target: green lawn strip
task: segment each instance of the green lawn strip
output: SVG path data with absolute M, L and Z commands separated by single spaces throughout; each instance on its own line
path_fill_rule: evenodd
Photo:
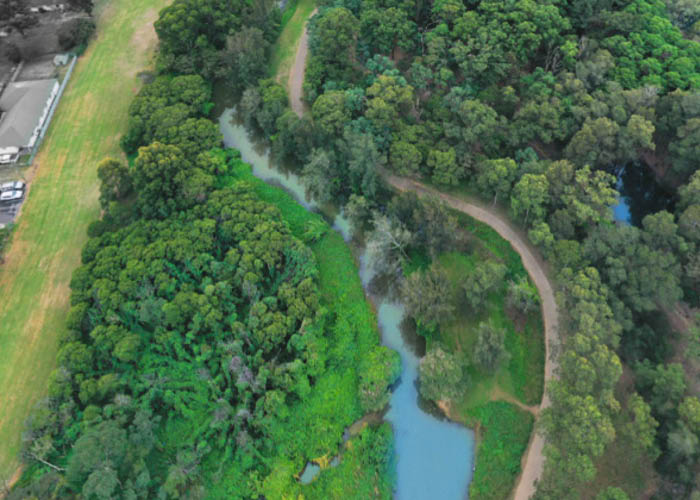
M 296 55 L 297 47 L 303 33 L 306 22 L 316 6 L 316 0 L 291 0 L 295 3 L 289 5 L 282 18 L 282 30 L 276 42 L 272 47 L 269 68 L 269 72 L 270 76 L 276 78 L 283 86 L 287 87 L 287 77 Z
M 35 163 L 38 169 L 6 256 L 7 260 L 0 268 L 0 287 L 3 291 L 3 300 L 0 304 L 0 379 L 3 389 L 0 405 L 0 477 L 9 477 L 18 465 L 17 457 L 24 420 L 35 403 L 45 392 L 49 374 L 55 365 L 57 338 L 65 328 L 65 317 L 69 303 L 69 283 L 73 269 L 79 264 L 81 250 L 86 240 L 86 228 L 99 214 L 96 164 L 107 155 L 120 156 L 119 133 L 126 128 L 128 105 L 141 84 L 135 73 L 149 64 L 148 47 L 142 46 L 144 36 L 135 36 L 137 29 L 141 32 L 168 0 L 115 0 L 99 3 L 97 10 L 97 35 L 91 46 L 77 64 Z
M 476 469 L 469 490 L 471 500 L 502 500 L 508 498 L 514 486 L 515 481 L 521 470 L 521 458 L 527 446 L 534 423 L 534 416 L 509 403 L 498 401 L 494 401 L 472 409 L 463 415 L 467 424 L 478 429 L 478 446 L 476 452 Z
M 319 270 L 319 287 L 324 307 L 330 309 L 326 350 L 328 354 L 327 362 L 334 367 L 314 383 L 315 389 L 312 396 L 302 404 L 291 407 L 287 425 L 276 430 L 280 434 L 271 438 L 272 442 L 287 443 L 286 447 L 267 464 L 272 470 L 269 491 L 288 485 L 289 477 L 301 471 L 306 461 L 325 455 L 332 457 L 341 451 L 342 436 L 345 428 L 362 416 L 357 395 L 358 376 L 357 369 L 359 362 L 380 339 L 374 314 L 365 296 L 352 252 L 339 234 L 329 228 L 323 237 L 309 245 L 316 257 Z M 381 477 L 366 474 L 369 469 L 361 461 L 363 456 L 352 447 L 337 467 L 326 469 L 312 485 L 298 488 L 306 498 L 330 498 L 342 490 L 374 492 L 376 488 L 388 497 L 391 490 L 391 482 L 389 473 Z M 307 223 L 323 221 L 320 215 L 308 211 L 294 200 L 288 193 L 253 176 L 248 165 L 240 161 L 235 163 L 232 175 L 221 182 L 225 185 L 234 182 L 247 182 L 260 198 L 278 207 L 294 235 L 302 239 Z M 212 498 L 223 498 L 235 489 L 237 478 L 233 467 L 228 471 L 222 472 L 211 492 Z M 392 445 L 381 430 L 383 438 L 379 441 L 368 435 L 357 437 L 350 442 L 358 441 L 357 446 L 366 447 L 375 441 L 380 448 Z M 280 485 L 274 484 L 274 478 L 279 478 Z M 368 430 L 374 434 L 380 430 Z

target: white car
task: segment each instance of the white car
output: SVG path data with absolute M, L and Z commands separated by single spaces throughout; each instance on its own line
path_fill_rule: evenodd
M 15 190 L 13 191 L 5 191 L 0 194 L 0 202 L 10 202 L 20 200 L 23 196 L 23 192 Z
M 12 182 L 7 182 L 0 185 L 0 190 L 1 192 L 23 190 L 25 186 L 24 182 L 20 181 L 14 181 Z

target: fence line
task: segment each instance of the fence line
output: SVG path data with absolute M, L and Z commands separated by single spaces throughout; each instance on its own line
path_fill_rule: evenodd
M 77 55 L 73 55 L 73 58 L 62 82 L 49 110 L 47 117 L 43 124 L 36 141 L 29 159 L 25 162 L 15 164 L 18 166 L 27 166 L 32 164 L 37 153 L 43 141 L 45 134 L 49 127 L 56 109 L 64 91 L 69 81 L 78 58 Z

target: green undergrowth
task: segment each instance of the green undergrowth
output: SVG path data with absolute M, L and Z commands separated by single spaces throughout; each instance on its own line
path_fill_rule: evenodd
M 476 453 L 476 467 L 469 491 L 471 500 L 501 500 L 509 497 L 515 481 L 521 469 L 521 458 L 527 446 L 534 422 L 534 417 L 512 404 L 500 401 L 494 401 L 472 409 L 464 415 L 467 423 L 478 429 L 479 437 Z
M 470 499 L 505 499 L 510 494 L 520 470 L 522 455 L 526 448 L 533 427 L 534 417 L 529 413 L 508 402 L 498 401 L 503 393 L 527 405 L 538 405 L 543 394 L 545 352 L 542 317 L 539 309 L 527 315 L 507 310 L 505 302 L 508 281 L 527 275 L 520 257 L 506 240 L 490 227 L 464 214 L 455 212 L 461 227 L 469 233 L 468 252 L 449 252 L 441 254 L 432 262 L 445 271 L 450 283 L 449 293 L 455 308 L 455 317 L 448 323 L 441 326 L 428 342 L 428 349 L 434 343 L 440 343 L 463 360 L 463 365 L 468 374 L 468 389 L 457 399 L 451 401 L 453 417 L 478 431 L 479 439 L 474 477 L 470 487 Z M 472 361 L 472 353 L 478 336 L 479 324 L 488 321 L 505 330 L 505 346 L 511 358 L 493 374 L 488 374 L 475 367 Z M 507 270 L 503 285 L 489 295 L 481 307 L 474 309 L 468 304 L 463 287 L 466 277 L 480 264 L 489 260 L 506 264 Z M 424 253 L 413 251 L 404 266 L 405 274 L 430 267 L 431 259 Z
M 326 363 L 330 368 L 316 381 L 313 396 L 297 406 L 289 408 L 289 425 L 279 429 L 273 441 L 284 444 L 276 458 L 267 461 L 272 472 L 265 480 L 267 498 L 282 498 L 275 495 L 280 492 L 290 493 L 289 478 L 300 474 L 306 462 L 323 456 L 332 457 L 341 452 L 343 458 L 338 466 L 325 469 L 314 482 L 306 486 L 295 483 L 294 499 L 300 493 L 306 498 L 390 498 L 393 483 L 391 462 L 393 437 L 389 427 L 368 428 L 343 446 L 342 437 L 344 429 L 362 416 L 358 395 L 358 364 L 379 341 L 379 334 L 373 312 L 365 297 L 352 252 L 339 234 L 329 228 L 320 215 L 307 211 L 285 192 L 253 176 L 249 165 L 239 160 L 233 163 L 233 174 L 219 180 L 221 186 L 243 181 L 250 185 L 258 196 L 278 208 L 295 236 L 305 240 L 315 255 L 319 271 L 319 287 L 322 305 L 329 310 Z M 211 492 L 211 498 L 226 498 L 226 493 L 237 481 L 235 464 L 227 470 L 218 470 Z M 325 225 L 325 233 L 317 239 L 309 241 L 309 226 Z M 369 466 L 373 463 L 385 463 L 384 469 Z M 210 462 L 213 471 L 218 466 L 214 456 Z

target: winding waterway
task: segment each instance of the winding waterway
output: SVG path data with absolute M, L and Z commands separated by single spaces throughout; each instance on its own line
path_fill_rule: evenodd
M 375 274 L 363 248 L 359 248 L 360 275 L 365 291 L 375 305 L 383 344 L 397 351 L 401 355 L 402 369 L 400 379 L 393 391 L 388 412 L 384 418 L 394 426 L 397 478 L 395 489 L 395 497 L 400 500 L 460 500 L 468 497 L 468 485 L 472 475 L 474 455 L 474 436 L 472 431 L 421 408 L 416 385 L 420 357 L 409 331 L 403 327 L 404 309 L 402 304 L 392 301 L 389 297 L 370 288 Z M 226 109 L 219 119 L 225 145 L 240 150 L 243 160 L 252 165 L 253 175 L 269 183 L 282 187 L 307 209 L 318 210 L 317 204 L 306 198 L 305 190 L 298 176 L 290 172 L 284 172 L 274 168 L 267 148 L 253 141 L 241 123 L 236 121 L 234 109 Z M 335 218 L 333 227 L 341 233 L 346 241 L 350 240 L 349 224 L 340 214 Z

